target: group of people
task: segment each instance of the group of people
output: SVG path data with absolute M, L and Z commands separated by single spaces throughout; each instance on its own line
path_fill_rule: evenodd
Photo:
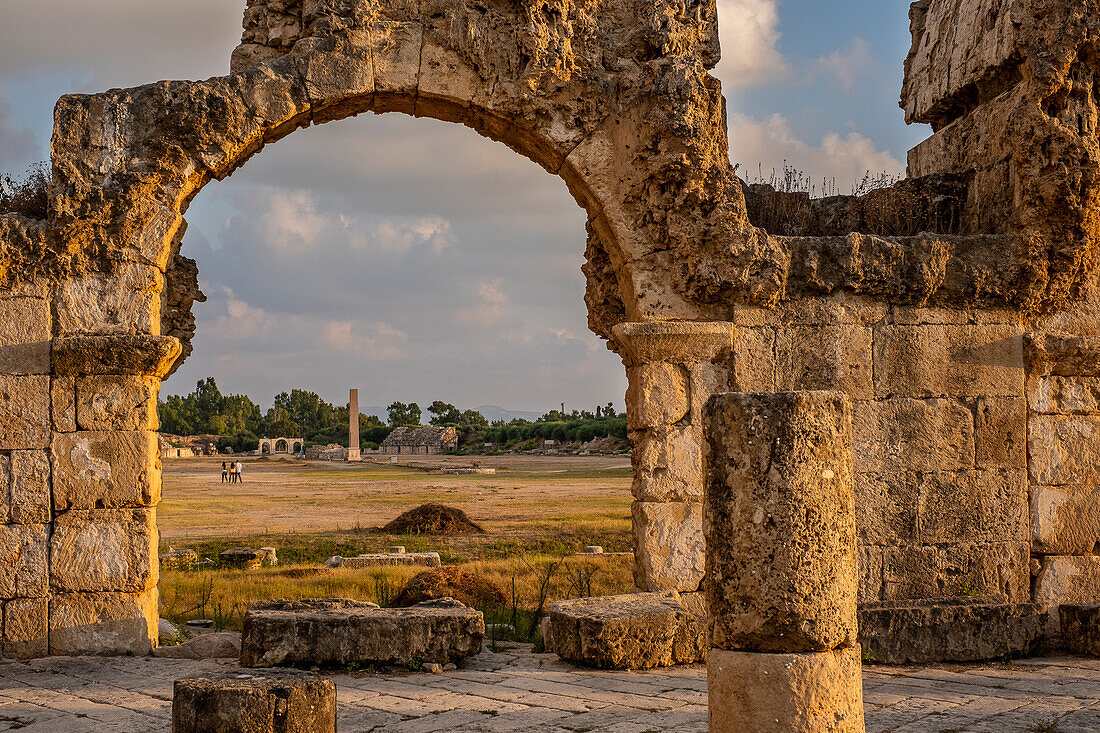
M 222 461 L 221 480 L 223 484 L 227 482 L 234 483 L 243 482 L 242 465 L 240 461 L 230 462 Z

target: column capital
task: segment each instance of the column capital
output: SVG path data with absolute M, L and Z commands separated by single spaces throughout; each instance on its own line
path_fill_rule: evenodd
M 656 362 L 687 363 L 711 361 L 725 352 L 732 350 L 735 327 L 733 323 L 721 321 L 661 321 L 657 322 L 627 322 L 618 324 L 611 329 L 613 337 L 626 366 L 635 366 Z

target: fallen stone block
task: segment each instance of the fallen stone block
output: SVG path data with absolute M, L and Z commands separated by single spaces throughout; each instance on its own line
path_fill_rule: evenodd
M 873 604 L 862 607 L 859 612 L 859 639 L 866 661 L 893 664 L 977 661 L 1027 656 L 1037 652 L 1044 636 L 1047 616 L 1042 606 L 1029 603 L 1007 604 L 975 600 L 916 601 L 899 604 Z
M 332 681 L 311 673 L 282 670 L 278 672 L 240 670 L 204 677 L 175 680 L 172 712 L 174 733 L 295 733 L 306 731 L 313 733 L 336 733 L 336 688 Z
M 706 658 L 706 619 L 695 615 L 683 606 L 676 591 L 661 593 L 646 593 L 559 601 L 551 604 L 543 632 L 546 648 L 566 661 L 607 669 L 642 669 L 700 662 Z
M 244 547 L 236 547 L 225 550 L 219 554 L 219 558 L 223 566 L 231 568 L 250 570 L 258 569 L 262 564 L 267 555 L 267 551 Z
M 191 549 L 174 550 L 170 548 L 168 552 L 160 556 L 159 560 L 161 570 L 192 570 L 199 560 L 197 553 Z
M 341 599 L 310 599 L 297 601 L 272 601 L 251 606 L 245 614 L 240 659 L 242 666 L 251 667 L 310 665 L 337 667 L 354 663 L 403 665 L 428 662 L 444 664 L 459 661 L 480 652 L 485 629 L 483 614 L 452 599 L 440 599 L 405 608 L 383 609 L 371 603 Z
M 1074 654 L 1100 657 L 1100 603 L 1089 605 L 1060 605 L 1059 612 L 1061 633 L 1066 650 Z
M 228 631 L 202 634 L 194 638 L 179 644 L 162 646 L 153 651 L 153 656 L 158 658 L 193 659 L 237 658 L 240 654 L 241 642 L 241 633 Z
M 348 557 L 334 556 L 325 562 L 326 567 L 337 567 L 349 569 L 358 569 L 383 566 L 408 566 L 441 567 L 441 559 L 439 553 L 435 552 L 417 553 L 396 552 L 392 553 L 378 553 L 364 554 L 354 557 Z

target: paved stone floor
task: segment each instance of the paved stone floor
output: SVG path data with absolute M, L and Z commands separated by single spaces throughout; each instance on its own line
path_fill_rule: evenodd
M 536 655 L 524 647 L 484 653 L 461 669 L 438 675 L 370 676 L 337 675 L 340 732 L 383 731 L 398 733 L 430 733 L 434 731 L 576 733 L 586 731 L 606 733 L 685 732 L 706 730 L 706 686 L 703 666 L 630 673 L 577 670 L 548 655 Z M 868 732 L 876 733 L 955 733 L 984 731 L 994 733 L 1079 733 L 1100 731 L 1100 660 L 1045 658 L 1002 665 L 923 668 L 873 667 L 864 671 Z M 20 729 L 23 733 L 140 733 L 169 730 L 173 679 L 229 667 L 232 661 L 193 661 L 141 658 L 102 658 L 79 657 L 0 663 L 0 730 Z

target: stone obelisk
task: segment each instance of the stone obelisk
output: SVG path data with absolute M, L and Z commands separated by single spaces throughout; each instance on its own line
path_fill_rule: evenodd
M 358 389 L 350 389 L 349 398 L 349 445 L 347 457 L 347 461 L 360 461 L 361 459 L 359 436 L 359 422 Z

